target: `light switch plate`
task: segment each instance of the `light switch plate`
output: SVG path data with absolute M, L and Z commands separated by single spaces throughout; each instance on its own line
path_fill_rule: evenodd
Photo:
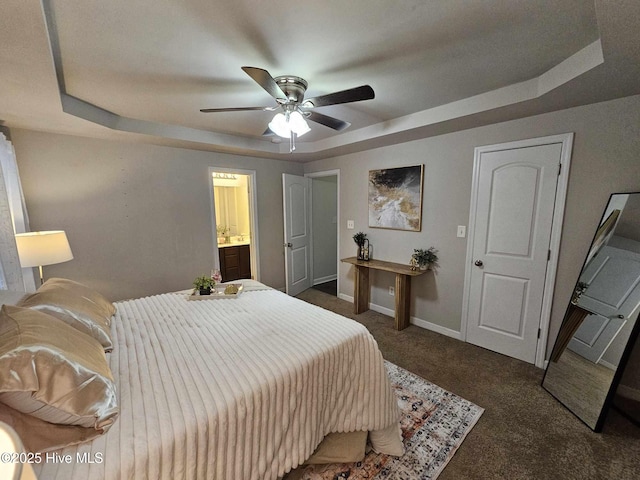
M 458 226 L 457 229 L 457 237 L 462 238 L 464 238 L 466 235 L 466 226 Z
M 355 227 L 355 225 L 354 220 L 347 220 L 347 229 L 354 229 Z

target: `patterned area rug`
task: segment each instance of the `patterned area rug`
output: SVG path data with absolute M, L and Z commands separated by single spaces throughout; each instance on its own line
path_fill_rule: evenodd
M 361 462 L 346 464 L 316 465 L 303 467 L 300 478 L 310 480 L 332 480 L 337 479 L 362 480 L 367 479 L 402 480 L 435 479 L 442 471 L 482 414 L 484 409 L 421 378 L 389 362 L 385 362 L 398 397 L 398 401 L 402 412 L 401 425 L 405 450 L 405 454 L 398 458 L 380 454 L 370 451 Z

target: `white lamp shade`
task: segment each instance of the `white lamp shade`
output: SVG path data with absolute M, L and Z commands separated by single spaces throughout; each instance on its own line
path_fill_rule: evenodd
M 291 132 L 287 121 L 285 115 L 281 113 L 277 113 L 268 125 L 271 130 L 277 135 L 284 138 L 289 138 Z
M 300 137 L 311 130 L 301 113 L 297 111 L 295 111 L 290 114 L 289 124 L 292 131 L 299 137 Z
M 32 267 L 55 264 L 65 262 L 74 259 L 68 241 L 65 231 L 42 231 L 40 232 L 32 232 L 17 234 L 15 236 L 20 263 L 22 267 Z
M 290 138 L 292 131 L 299 137 L 300 137 L 311 130 L 301 113 L 297 111 L 294 111 L 289 114 L 288 120 L 284 114 L 280 113 L 276 114 L 268 126 L 278 136 L 285 138 Z

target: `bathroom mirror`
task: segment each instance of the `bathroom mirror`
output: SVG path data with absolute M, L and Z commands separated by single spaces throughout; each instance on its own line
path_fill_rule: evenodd
M 249 187 L 249 175 L 213 172 L 214 201 L 216 224 L 216 229 L 219 238 L 218 243 L 230 243 L 224 238 L 237 237 L 242 238 L 242 242 L 250 237 L 251 229 L 250 210 Z
M 566 312 L 541 385 L 574 414 L 595 431 L 600 431 L 626 363 L 637 337 L 640 324 L 638 320 L 640 303 L 640 193 L 612 194 L 601 218 Z

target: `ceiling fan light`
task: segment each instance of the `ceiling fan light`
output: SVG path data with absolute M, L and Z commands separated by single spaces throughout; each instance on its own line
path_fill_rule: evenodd
M 310 131 L 310 128 L 300 112 L 296 111 L 291 112 L 289 119 L 289 126 L 291 130 L 299 137 L 300 137 Z
M 274 117 L 268 125 L 270 130 L 279 136 L 285 138 L 289 138 L 291 134 L 291 130 L 289 125 L 284 114 L 278 112 Z

